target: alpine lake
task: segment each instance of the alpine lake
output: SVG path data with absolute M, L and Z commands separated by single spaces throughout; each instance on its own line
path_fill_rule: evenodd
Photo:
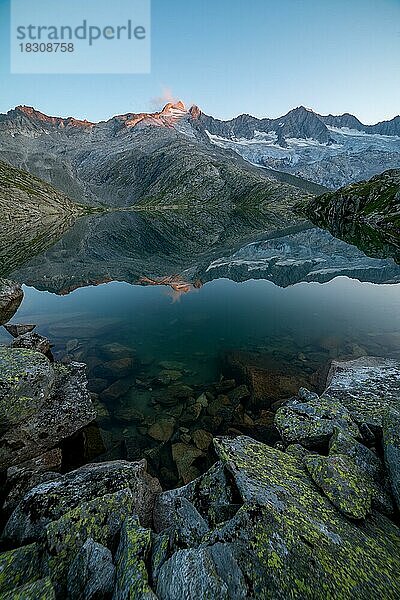
M 18 250 L 10 233 L 3 232 L 0 256 L 1 276 L 23 283 L 24 300 L 11 321 L 36 324 L 36 331 L 50 339 L 55 360 L 86 362 L 89 386 L 98 415 L 97 421 L 64 443 L 64 471 L 84 463 L 122 458 L 133 460 L 146 457 L 150 469 L 167 488 L 190 481 L 213 463 L 212 436 L 241 432 L 273 445 L 279 438 L 273 424 L 275 409 L 303 386 L 321 393 L 331 359 L 349 359 L 367 355 L 400 358 L 400 267 L 391 251 L 365 248 L 362 242 L 349 244 L 312 225 L 270 234 L 226 224 L 216 233 L 204 218 L 200 227 L 198 217 L 135 213 L 124 211 L 83 217 L 74 224 L 51 225 L 33 240 L 19 232 Z M 1 327 L 0 343 L 10 343 L 10 335 Z

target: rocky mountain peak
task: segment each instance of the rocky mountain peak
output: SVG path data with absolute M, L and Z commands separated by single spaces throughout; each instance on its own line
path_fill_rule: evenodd
M 86 127 L 90 127 L 95 124 L 86 120 L 81 120 L 70 117 L 65 118 L 59 117 L 55 117 L 49 116 L 39 111 L 32 107 L 23 105 L 20 105 L 15 108 L 16 113 L 21 113 L 32 121 L 52 125 L 54 125 L 58 127 L 73 126 L 77 127 L 81 126 Z M 9 114 L 13 112 L 11 110 Z
M 201 117 L 202 112 L 200 108 L 196 105 L 192 105 L 190 109 L 189 108 L 189 113 L 192 119 L 198 120 L 197 119 Z

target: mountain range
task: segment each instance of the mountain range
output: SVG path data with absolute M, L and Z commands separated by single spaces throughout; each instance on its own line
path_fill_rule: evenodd
M 244 201 L 251 196 L 256 204 L 264 194 L 267 179 L 270 194 L 293 193 L 294 188 L 317 194 L 327 188 L 335 189 L 352 182 L 366 179 L 389 168 L 400 167 L 400 116 L 372 125 L 365 125 L 351 114 L 323 116 L 303 107 L 299 107 L 276 119 L 261 119 L 245 114 L 228 121 L 222 121 L 205 114 L 196 105 L 188 109 L 180 102 L 167 104 L 161 111 L 153 113 L 126 113 L 98 123 L 72 118 L 50 117 L 31 107 L 19 106 L 0 117 L 0 158 L 15 166 L 25 169 L 51 183 L 74 199 L 91 204 L 102 203 L 107 205 L 126 206 L 142 202 L 167 205 L 194 205 L 215 200 L 221 203 L 240 198 Z M 282 183 L 292 185 L 290 189 L 282 187 Z

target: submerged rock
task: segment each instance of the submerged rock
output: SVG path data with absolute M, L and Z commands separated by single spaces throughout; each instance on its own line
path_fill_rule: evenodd
M 384 414 L 389 406 L 400 411 L 400 361 L 378 357 L 363 357 L 349 361 L 333 361 L 328 376 L 326 394 L 333 399 L 344 405 L 349 411 L 356 422 L 360 424 L 365 424 L 381 433 Z
M 169 440 L 172 436 L 174 432 L 175 423 L 175 419 L 172 417 L 166 417 L 157 421 L 152 425 L 150 427 L 147 432 L 149 436 L 158 441 L 165 442 Z

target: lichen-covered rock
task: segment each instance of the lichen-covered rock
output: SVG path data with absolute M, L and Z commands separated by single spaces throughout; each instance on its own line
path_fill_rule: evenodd
M 161 567 L 157 582 L 157 597 L 161 600 L 191 600 L 195 598 L 206 600 L 243 600 L 250 597 L 245 578 L 238 565 L 230 546 L 226 544 L 217 543 L 212 546 L 195 549 L 179 550 Z
M 49 573 L 54 585 L 59 589 L 65 587 L 67 574 L 73 560 L 88 538 L 90 538 L 106 547 L 113 546 L 116 536 L 120 530 L 124 521 L 132 511 L 133 503 L 132 493 L 129 488 L 115 493 L 96 498 L 82 504 L 66 513 L 57 520 L 50 523 L 46 528 L 46 547 L 48 554 L 48 565 Z
M 378 455 L 369 448 L 355 439 L 355 438 L 339 430 L 336 430 L 331 438 L 329 446 L 329 454 L 334 455 L 341 454 L 352 458 L 355 463 L 360 470 L 374 479 L 382 478 L 383 474 L 383 465 Z
M 215 440 L 216 450 L 225 467 L 229 470 L 244 504 L 232 519 L 217 526 L 207 537 L 201 546 L 211 546 L 218 542 L 228 543 L 242 572 L 246 572 L 246 580 L 250 582 L 252 598 L 296 598 L 304 600 L 319 598 L 350 598 L 358 600 L 380 596 L 393 600 L 400 595 L 400 558 L 398 553 L 400 529 L 385 517 L 375 513 L 360 522 L 354 523 L 337 510 L 325 495 L 321 494 L 303 467 L 302 460 L 244 437 L 239 437 L 232 440 L 224 438 Z
M 385 463 L 389 472 L 390 482 L 393 493 L 398 508 L 400 511 L 400 411 L 391 408 L 385 413 L 383 424 L 383 440 Z
M 184 547 L 190 547 L 199 545 L 203 537 L 209 530 L 208 524 L 193 505 L 193 504 L 183 497 L 177 497 L 175 504 L 174 519 L 172 524 L 178 543 Z
M 52 393 L 55 379 L 54 371 L 49 361 L 41 354 L 34 351 L 21 349 L 12 349 L 0 346 L 0 433 L 6 432 L 14 426 L 35 414 Z
M 359 519 L 365 518 L 371 509 L 372 495 L 372 490 L 368 480 L 365 480 L 353 461 L 344 455 L 338 455 L 326 457 L 315 455 L 309 456 L 304 459 L 305 464 L 313 480 L 335 506 L 339 510 L 346 516 L 350 518 Z
M 389 406 L 400 411 L 400 361 L 378 357 L 363 357 L 349 361 L 333 361 L 328 376 L 326 394 L 333 399 L 343 404 L 350 412 L 357 423 L 367 424 L 372 430 L 382 431 L 383 416 Z
M 112 554 L 110 550 L 92 539 L 88 538 L 74 559 L 69 569 L 67 579 L 67 595 L 70 600 L 93 600 L 99 598 L 110 597 L 114 588 L 115 574 L 115 567 L 113 563 Z
M 13 316 L 21 304 L 23 297 L 23 292 L 20 284 L 12 281 L 0 278 L 0 326 L 8 322 Z
M 44 539 L 46 527 L 51 521 L 55 521 L 70 510 L 94 498 L 129 488 L 132 492 L 134 513 L 138 515 L 141 523 L 145 526 L 151 525 L 154 502 L 161 490 L 158 480 L 152 477 L 146 472 L 147 466 L 145 460 L 137 462 L 117 461 L 105 463 L 87 465 L 64 475 L 60 475 L 57 480 L 40 485 L 28 492 L 12 514 L 6 525 L 3 536 L 7 540 L 20 543 L 28 539 Z
M 330 441 L 329 448 L 329 456 L 344 455 L 350 458 L 362 474 L 364 480 L 372 490 L 372 506 L 377 510 L 386 514 L 392 514 L 394 509 L 393 502 L 390 493 L 390 489 L 388 483 L 388 478 L 383 465 L 378 455 L 370 449 L 350 436 L 338 430 L 336 430 Z
M 24 357 L 23 364 L 19 366 L 21 373 L 26 369 L 28 373 L 32 366 L 38 364 L 46 371 L 44 379 L 47 383 L 41 393 L 46 395 L 45 401 L 37 399 L 34 411 L 31 403 L 27 403 L 25 409 L 17 411 L 20 416 L 17 425 L 9 429 L 0 438 L 0 468 L 11 466 L 38 456 L 50 448 L 54 447 L 62 440 L 70 436 L 95 419 L 96 415 L 88 390 L 84 364 L 76 363 L 71 363 L 67 366 L 57 363 L 53 365 L 40 353 L 24 349 L 8 349 L 8 352 Z M 23 397 L 20 392 L 18 407 L 25 406 L 22 400 L 30 397 L 29 392 Z M 10 400 L 3 400 L 2 405 L 11 406 Z M 53 383 L 50 388 L 49 384 L 50 379 Z M 15 405 L 12 413 L 15 414 Z
M 136 517 L 129 517 L 125 522 L 122 528 L 120 541 L 116 557 L 116 583 L 113 596 L 113 600 L 158 600 L 149 584 L 146 564 L 150 553 L 151 545 L 151 531 L 147 529 L 142 528 Z
M 56 597 L 54 588 L 50 578 L 46 577 L 46 578 L 18 587 L 7 593 L 1 596 L 1 600 L 55 600 Z
M 40 547 L 36 544 L 31 544 L 0 554 L 0 595 L 13 590 L 28 583 L 30 583 L 40 578 L 41 569 L 40 556 Z
M 207 523 L 211 525 L 221 522 L 230 517 L 235 509 L 230 486 L 227 480 L 222 464 L 218 462 L 205 473 L 185 486 L 175 489 L 165 491 L 157 497 L 154 508 L 154 526 L 156 531 L 160 532 L 170 528 L 175 518 L 175 510 L 176 504 L 179 498 L 184 498 L 190 502 L 197 510 Z
M 298 443 L 307 448 L 318 448 L 327 446 L 328 442 L 336 428 L 356 437 L 360 436 L 359 429 L 346 408 L 338 402 L 325 397 L 313 397 L 306 401 L 295 400 L 278 409 L 275 418 L 275 424 L 280 433 L 283 440 L 286 444 Z

